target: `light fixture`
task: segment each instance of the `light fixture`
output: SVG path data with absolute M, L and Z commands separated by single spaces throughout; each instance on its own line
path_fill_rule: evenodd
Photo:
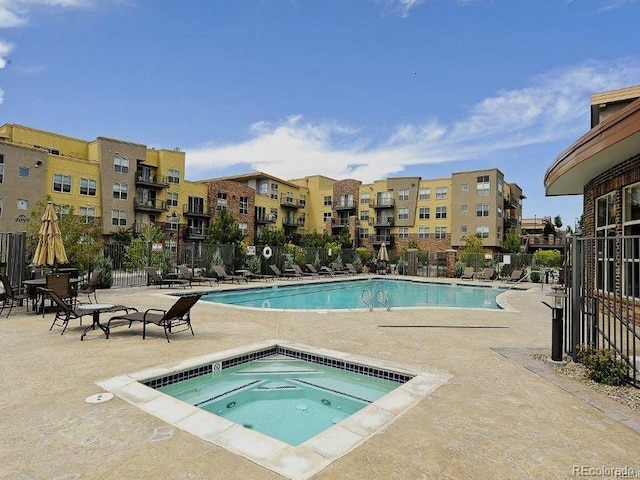
M 42 161 L 41 160 L 37 160 L 35 164 L 35 168 L 38 168 L 42 163 Z

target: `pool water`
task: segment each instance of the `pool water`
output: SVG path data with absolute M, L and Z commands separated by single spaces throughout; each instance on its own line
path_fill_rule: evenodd
M 370 404 L 402 384 L 397 382 L 292 358 L 279 353 L 208 374 L 159 388 L 162 392 L 234 422 L 292 445 L 297 446 Z
M 386 291 L 391 307 L 418 307 L 429 306 L 475 308 L 500 309 L 495 299 L 505 289 L 449 284 L 430 283 L 405 280 L 392 280 L 372 278 L 363 280 L 353 280 L 292 285 L 213 292 L 201 298 L 206 301 L 256 308 L 289 309 L 345 309 L 368 308 L 362 299 L 364 290 L 368 290 L 375 299 L 378 291 Z M 376 301 L 375 308 L 383 308 L 381 304 Z

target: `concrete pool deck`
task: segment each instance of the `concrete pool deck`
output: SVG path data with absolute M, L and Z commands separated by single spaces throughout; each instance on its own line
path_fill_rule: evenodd
M 506 292 L 506 301 L 515 311 L 447 309 L 436 308 L 366 312 L 300 312 L 244 310 L 200 302 L 192 310 L 195 338 L 186 332 L 173 336 L 169 345 L 160 329 L 150 327 L 143 342 L 140 327 L 114 329 L 108 341 L 100 331 L 90 332 L 82 343 L 79 336 L 89 320 L 71 322 L 64 335 L 49 330 L 53 314 L 44 317 L 20 309 L 1 319 L 0 344 L 2 362 L 0 478 L 49 479 L 156 478 L 169 479 L 280 479 L 284 477 L 244 458 L 168 424 L 117 397 L 104 404 L 87 404 L 84 399 L 103 390 L 95 382 L 131 372 L 274 339 L 279 339 L 412 366 L 417 369 L 452 374 L 452 378 L 367 441 L 321 470 L 313 479 L 534 478 L 569 478 L 589 473 L 612 477 L 606 469 L 640 469 L 640 416 L 580 384 L 553 372 L 551 368 L 530 360 L 530 351 L 550 351 L 551 312 L 541 302 L 549 289 L 527 284 L 530 290 Z M 119 303 L 144 308 L 168 308 L 175 300 L 167 295 L 178 289 L 139 288 L 98 291 L 100 303 Z

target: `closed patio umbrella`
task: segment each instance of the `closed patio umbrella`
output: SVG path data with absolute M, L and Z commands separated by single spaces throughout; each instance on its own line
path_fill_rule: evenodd
M 42 217 L 42 223 L 39 232 L 39 241 L 34 255 L 33 264 L 39 266 L 54 265 L 67 263 L 68 261 L 59 226 L 59 219 L 53 207 L 53 203 L 49 201 Z
M 388 262 L 389 258 L 387 248 L 385 243 L 382 243 L 379 250 L 377 257 L 378 261 Z

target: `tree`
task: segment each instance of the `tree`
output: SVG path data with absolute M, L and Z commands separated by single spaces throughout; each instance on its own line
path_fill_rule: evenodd
M 320 248 L 324 247 L 331 242 L 331 238 L 326 234 L 320 234 L 316 232 L 308 233 L 303 235 L 300 242 L 300 246 L 308 248 Z
M 258 237 L 258 244 L 264 245 L 277 246 L 281 246 L 286 243 L 284 231 L 283 229 L 269 228 L 264 228 L 260 233 Z
M 515 229 L 510 229 L 507 233 L 505 240 L 502 247 L 503 252 L 508 253 L 519 253 L 521 250 L 522 240 L 521 242 L 521 237 Z
M 78 268 L 80 272 L 85 272 L 94 259 L 97 258 L 103 247 L 100 226 L 94 223 L 87 224 L 82 217 L 75 216 L 72 207 L 67 214 L 58 212 L 59 218 L 59 224 L 66 253 L 70 264 Z M 42 221 L 41 219 L 50 197 L 46 196 L 36 202 L 35 206 L 31 213 L 31 217 L 26 226 L 27 246 L 28 255 L 32 258 L 39 240 L 39 232 Z
M 550 235 L 555 235 L 556 233 L 554 225 L 550 220 L 544 220 L 544 225 L 543 234 L 546 238 Z
M 554 218 L 553 222 L 555 227 L 559 229 L 563 226 L 563 223 L 560 215 L 556 215 Z
M 349 229 L 347 226 L 343 226 L 338 237 L 337 241 L 341 246 L 344 249 L 349 249 L 353 248 L 353 241 L 351 238 L 350 234 Z
M 478 263 L 478 259 L 484 260 L 484 254 L 485 252 L 482 240 L 478 235 L 471 235 L 466 237 L 465 238 L 465 244 L 460 248 L 461 260 L 466 266 L 476 266 Z
M 226 209 L 220 210 L 216 219 L 208 227 L 205 239 L 205 243 L 219 245 L 232 245 L 239 246 L 244 239 L 244 235 L 240 229 L 237 222 L 231 213 Z

